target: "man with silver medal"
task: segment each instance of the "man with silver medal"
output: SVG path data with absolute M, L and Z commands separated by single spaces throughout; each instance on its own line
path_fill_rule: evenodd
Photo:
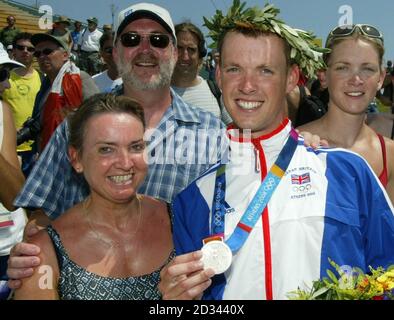
M 286 96 L 297 84 L 300 69 L 309 77 L 317 70 L 324 67 L 309 33 L 291 28 L 277 17 L 279 10 L 272 5 L 250 8 L 235 0 L 227 15 L 220 12 L 205 22 L 220 54 L 216 76 L 226 108 L 235 123 L 227 129 L 231 159 L 225 164 L 219 163 L 203 174 L 176 197 L 173 203 L 174 224 L 173 229 L 175 249 L 178 256 L 162 270 L 159 288 L 164 299 L 206 299 L 210 300 L 243 299 L 288 299 L 290 291 L 311 287 L 314 280 L 326 276 L 326 269 L 336 272 L 330 264 L 329 258 L 339 265 L 350 265 L 368 272 L 368 267 L 386 267 L 394 263 L 392 248 L 394 244 L 394 209 L 386 193 L 364 159 L 345 150 L 321 148 L 314 150 L 303 145 L 303 138 L 296 133 L 286 115 Z

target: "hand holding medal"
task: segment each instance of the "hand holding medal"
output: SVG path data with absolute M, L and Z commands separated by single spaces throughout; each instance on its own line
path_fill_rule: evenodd
M 178 256 L 162 269 L 160 273 L 160 283 L 158 287 L 162 295 L 162 300 L 171 300 L 173 299 L 178 300 L 201 299 L 203 293 L 212 283 L 211 279 L 215 274 L 214 270 L 210 267 L 206 269 L 204 268 L 202 258 L 203 254 L 202 250 L 199 250 Z
M 212 268 L 216 275 L 225 272 L 230 266 L 232 262 L 232 254 L 231 250 L 221 237 L 220 240 L 215 240 L 205 241 L 209 239 L 204 239 L 204 245 L 201 250 L 203 255 L 201 259 L 203 263 L 205 269 Z

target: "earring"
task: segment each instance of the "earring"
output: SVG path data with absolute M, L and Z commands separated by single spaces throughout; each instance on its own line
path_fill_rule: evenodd
M 77 173 L 81 173 L 82 171 L 81 167 L 79 166 L 78 165 L 75 169 Z

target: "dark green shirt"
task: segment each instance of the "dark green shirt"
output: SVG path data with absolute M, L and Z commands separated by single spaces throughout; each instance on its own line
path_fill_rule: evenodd
M 21 32 L 20 29 L 19 29 L 15 27 L 14 28 L 4 27 L 0 32 L 0 41 L 3 45 L 6 50 L 7 46 L 12 44 L 14 38 L 17 34 Z

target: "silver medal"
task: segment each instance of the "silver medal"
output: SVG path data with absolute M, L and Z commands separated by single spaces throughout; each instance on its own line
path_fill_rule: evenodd
M 220 274 L 226 271 L 230 267 L 232 260 L 232 254 L 231 250 L 225 242 L 217 240 L 213 240 L 205 243 L 201 250 L 203 254 L 202 259 L 201 259 L 204 265 L 204 269 L 210 268 L 214 270 L 215 274 Z

